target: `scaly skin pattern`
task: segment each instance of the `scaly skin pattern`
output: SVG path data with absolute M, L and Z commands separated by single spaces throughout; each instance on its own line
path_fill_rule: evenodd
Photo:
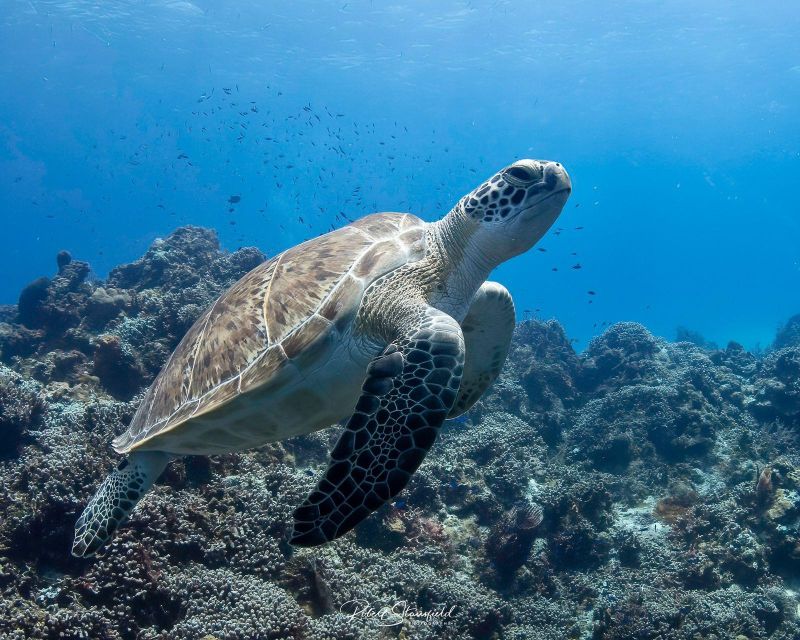
M 171 458 L 169 455 L 159 452 L 137 452 L 121 462 L 106 478 L 83 512 L 76 524 L 72 554 L 78 557 L 87 557 L 92 555 L 109 540 L 118 527 L 128 516 L 143 495 L 152 485 L 164 469 Z
M 418 307 L 418 311 L 405 317 L 405 334 L 393 342 L 370 364 L 359 401 L 331 455 L 331 463 L 317 487 L 294 513 L 295 523 L 291 543 L 298 546 L 314 546 L 339 537 L 351 529 L 381 505 L 395 496 L 404 488 L 430 448 L 455 400 L 462 377 L 465 351 L 461 328 L 454 319 L 433 307 Z

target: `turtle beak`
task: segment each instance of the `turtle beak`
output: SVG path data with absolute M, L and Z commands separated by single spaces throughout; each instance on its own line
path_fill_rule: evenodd
M 551 190 L 552 194 L 563 192 L 566 193 L 565 201 L 571 191 L 571 180 L 567 172 L 561 164 L 556 162 L 546 162 L 544 168 L 544 179 L 545 183 Z
M 541 216 L 558 215 L 569 197 L 572 188 L 569 175 L 560 163 L 548 161 L 541 161 L 542 171 L 542 179 L 529 190 L 530 202 L 522 212 L 524 219 L 528 220 Z

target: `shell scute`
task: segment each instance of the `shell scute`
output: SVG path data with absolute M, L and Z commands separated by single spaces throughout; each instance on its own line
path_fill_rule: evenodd
M 295 360 L 302 355 L 309 357 L 316 357 L 319 351 L 324 348 L 329 341 L 327 337 L 330 333 L 331 323 L 330 321 L 316 314 L 305 323 L 282 342 L 282 346 L 286 355 L 290 359 Z
M 336 327 L 341 330 L 354 317 L 357 304 L 365 289 L 365 284 L 348 274 L 340 283 L 319 309 L 319 315 L 328 320 L 335 323 Z
M 211 306 L 193 325 L 176 348 L 169 360 L 148 390 L 127 431 L 114 440 L 112 446 L 119 452 L 124 452 L 150 436 L 190 418 L 205 394 L 222 382 L 237 375 L 267 347 L 263 308 L 263 294 L 272 278 L 277 259 L 272 259 L 255 268 L 236 283 Z M 263 339 L 259 349 L 258 339 Z
M 352 228 L 346 227 L 338 231 L 297 246 L 285 252 L 277 264 L 266 306 L 266 317 L 270 340 L 274 342 L 281 340 L 318 307 L 352 265 L 353 259 L 371 244 L 371 240 Z
M 236 441 L 254 442 L 258 435 L 244 432 L 252 428 L 246 402 L 237 397 L 269 384 L 270 410 L 279 415 L 284 409 L 291 414 L 292 403 L 302 397 L 310 408 L 326 401 L 324 391 L 297 386 L 308 367 L 318 368 L 333 350 L 337 338 L 350 329 L 366 287 L 376 278 L 417 256 L 411 240 L 421 238 L 422 220 L 406 214 L 376 214 L 297 246 L 256 267 L 225 292 L 191 327 L 147 392 L 127 431 L 112 442 L 119 454 L 140 448 L 171 450 L 214 451 L 229 450 Z M 270 418 L 259 429 L 276 431 L 281 425 Z M 196 429 L 183 429 L 195 423 Z
M 392 213 L 382 213 L 367 216 L 353 222 L 350 227 L 361 231 L 377 239 L 396 235 L 408 218 L 413 218 L 419 225 L 419 219 L 414 216 L 409 216 L 408 214 Z
M 377 242 L 364 253 L 358 260 L 354 266 L 353 271 L 353 275 L 358 278 L 363 278 L 375 272 L 384 272 L 393 268 L 405 262 L 406 255 L 404 249 L 398 243 L 391 240 Z
M 261 380 L 270 378 L 276 374 L 284 365 L 288 359 L 281 346 L 275 345 L 266 350 L 252 365 L 241 374 L 241 389 L 246 391 L 251 389 L 257 385 Z

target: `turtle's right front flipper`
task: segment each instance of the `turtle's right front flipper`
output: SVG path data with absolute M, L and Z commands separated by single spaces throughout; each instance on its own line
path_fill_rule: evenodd
M 87 557 L 92 555 L 110 539 L 118 527 L 128 516 L 139 500 L 161 474 L 172 458 L 169 454 L 161 452 L 135 452 L 124 460 L 107 476 L 85 509 L 76 524 L 72 554 L 77 557 Z
M 370 364 L 355 411 L 331 454 L 331 459 L 324 477 L 294 514 L 294 530 L 291 543 L 298 546 L 314 546 L 338 538 L 403 489 L 433 443 L 443 422 L 455 401 L 463 372 L 465 351 L 460 325 L 448 315 L 432 307 L 421 306 L 410 318 L 403 336 L 389 345 L 383 353 Z

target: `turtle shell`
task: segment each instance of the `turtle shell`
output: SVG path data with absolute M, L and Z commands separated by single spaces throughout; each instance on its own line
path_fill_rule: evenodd
M 180 450 L 180 439 L 190 436 L 192 423 L 215 412 L 224 416 L 226 405 L 268 385 L 292 364 L 301 372 L 314 365 L 330 335 L 340 335 L 349 329 L 357 313 L 364 291 L 374 280 L 405 263 L 421 258 L 425 249 L 423 221 L 409 214 L 383 213 L 367 216 L 350 225 L 295 246 L 253 269 L 219 297 L 188 331 L 146 393 L 126 432 L 114 439 L 113 447 L 119 454 L 138 449 Z M 236 449 L 237 434 L 232 430 L 221 435 L 232 440 L 230 449 Z

